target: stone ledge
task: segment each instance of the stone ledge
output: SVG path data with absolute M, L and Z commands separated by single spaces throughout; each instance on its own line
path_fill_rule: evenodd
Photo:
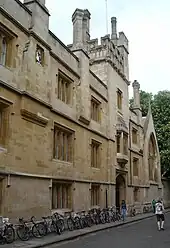
M 31 122 L 40 126 L 45 127 L 47 125 L 48 121 L 48 119 L 43 116 L 42 115 L 33 113 L 25 109 L 21 109 L 21 115 L 24 120 Z

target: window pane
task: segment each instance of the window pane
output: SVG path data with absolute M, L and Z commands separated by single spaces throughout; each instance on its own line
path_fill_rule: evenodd
M 5 37 L 2 37 L 1 40 L 1 49 L 0 60 L 0 64 L 5 65 L 6 63 L 7 49 L 7 43 Z
M 72 156 L 73 146 L 72 141 L 73 143 L 72 134 L 72 133 L 68 131 L 61 128 L 61 130 L 59 127 L 55 127 L 54 130 L 54 158 L 64 161 L 72 162 Z

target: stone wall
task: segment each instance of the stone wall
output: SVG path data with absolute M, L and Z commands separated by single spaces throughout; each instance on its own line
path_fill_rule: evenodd
M 163 196 L 162 196 L 164 203 L 166 207 L 170 207 L 170 180 L 166 179 L 162 179 L 163 189 Z

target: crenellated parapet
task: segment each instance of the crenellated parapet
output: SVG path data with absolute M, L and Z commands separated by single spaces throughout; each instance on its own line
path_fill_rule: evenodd
M 119 32 L 117 35 L 117 21 L 116 17 L 111 17 L 111 35 L 106 35 L 103 37 L 101 37 L 100 45 L 98 39 L 90 39 L 90 18 L 91 16 L 88 10 L 84 10 L 76 9 L 73 15 L 72 22 L 73 20 L 73 43 L 67 47 L 73 51 L 80 49 L 84 50 L 84 52 L 88 54 L 90 58 L 90 64 L 97 63 L 104 60 L 110 63 L 113 67 L 120 75 L 124 79 L 128 82 L 129 78 L 129 68 L 128 57 L 129 51 L 128 44 L 128 40 L 123 32 Z
M 98 39 L 94 39 L 87 42 L 88 46 L 88 53 L 90 57 L 90 60 L 91 64 L 96 63 L 94 62 L 99 62 L 103 60 L 107 60 L 122 77 L 126 78 L 126 76 L 124 73 L 124 57 L 120 50 L 120 49 L 113 41 L 110 37 L 110 35 L 105 35 L 107 36 L 101 37 L 101 43 L 100 45 Z

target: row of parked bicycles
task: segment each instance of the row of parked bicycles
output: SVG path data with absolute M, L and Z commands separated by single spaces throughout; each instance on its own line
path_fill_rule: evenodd
M 5 219 L 2 221 L 2 225 L 0 228 L 0 238 L 1 244 L 6 243 L 13 243 L 16 238 L 16 233 L 20 240 L 24 241 L 28 241 L 31 237 L 40 238 L 45 236 L 48 234 L 53 232 L 60 235 L 65 231 L 72 231 L 77 229 L 81 229 L 95 225 L 108 223 L 122 220 L 121 219 L 121 215 L 119 210 L 114 207 L 104 209 L 94 208 L 88 211 L 89 212 L 84 211 L 78 212 L 80 213 L 70 212 L 66 213 L 63 215 L 56 213 L 50 216 L 44 217 L 38 222 L 33 215 L 30 220 L 24 220 L 23 218 L 19 218 L 19 224 L 15 225 L 8 223 L 9 220 Z

